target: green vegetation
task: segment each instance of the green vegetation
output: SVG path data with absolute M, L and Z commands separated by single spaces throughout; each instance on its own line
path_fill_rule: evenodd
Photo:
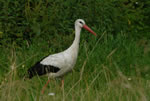
M 58 0 L 0 0 L 0 77 L 0 101 L 67 101 L 138 101 L 149 101 L 150 99 L 150 46 L 150 1 L 146 0 L 118 0 L 81 0 L 83 1 L 76 0 L 72 1 Z M 74 21 L 79 18 L 81 18 L 98 34 L 97 38 L 93 36 L 86 31 L 82 30 L 81 36 L 80 49 L 78 60 L 73 72 L 65 76 L 65 84 L 64 89 L 60 88 L 60 79 L 52 80 L 51 81 L 43 95 L 40 92 L 47 80 L 47 76 L 39 77 L 35 77 L 31 80 L 23 80 L 24 76 L 28 68 L 32 66 L 36 62 L 45 56 L 62 51 L 70 46 L 74 38 Z M 48 96 L 49 92 L 54 92 L 56 96 Z

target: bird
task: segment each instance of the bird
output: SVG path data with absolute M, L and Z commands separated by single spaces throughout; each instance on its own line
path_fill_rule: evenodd
M 62 52 L 50 55 L 42 59 L 38 62 L 33 65 L 32 67 L 27 70 L 28 76 L 29 80 L 30 79 L 36 75 L 40 76 L 44 75 L 48 75 L 48 80 L 44 87 L 43 88 L 42 93 L 44 93 L 44 90 L 47 85 L 50 81 L 49 79 L 54 78 L 63 78 L 66 73 L 67 75 L 67 73 L 72 71 L 74 66 L 75 66 L 77 60 L 79 48 L 80 38 L 80 33 L 82 28 L 86 29 L 88 31 L 94 35 L 96 36 L 97 34 L 90 28 L 86 25 L 84 20 L 82 19 L 77 19 L 75 22 L 75 37 L 73 42 L 71 46 L 67 49 Z M 64 79 L 62 79 L 62 85 L 64 85 Z

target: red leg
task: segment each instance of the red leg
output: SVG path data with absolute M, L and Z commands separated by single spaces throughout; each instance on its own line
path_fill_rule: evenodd
M 61 83 L 61 87 L 63 95 L 63 101 L 65 101 L 65 97 L 64 88 L 64 79 L 62 77 Z
M 64 79 L 62 79 L 61 82 L 61 86 L 63 89 L 64 85 Z
M 45 89 L 50 81 L 49 79 L 47 82 L 43 87 L 41 93 L 44 94 Z

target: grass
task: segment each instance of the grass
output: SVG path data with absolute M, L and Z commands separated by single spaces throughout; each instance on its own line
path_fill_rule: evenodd
M 1 47 L 0 60 L 0 76 L 0 100 L 3 101 L 63 101 L 111 101 L 150 101 L 149 93 L 150 95 L 150 77 L 149 73 L 150 61 L 150 43 L 147 39 L 135 40 L 126 36 L 125 33 L 119 33 L 115 36 L 113 36 L 109 33 L 105 32 L 101 33 L 97 31 L 98 37 L 96 38 L 86 34 L 83 32 L 81 36 L 80 50 L 78 60 L 73 72 L 65 76 L 65 82 L 64 89 L 60 88 L 60 79 L 52 80 L 51 81 L 43 95 L 40 92 L 43 86 L 47 80 L 47 76 L 39 77 L 35 77 L 30 80 L 23 80 L 23 77 L 27 69 L 31 66 L 37 61 L 46 56 L 53 53 L 61 51 L 65 49 L 70 45 L 73 38 L 73 34 L 71 35 L 61 36 L 65 41 L 55 39 L 51 40 L 58 42 L 50 46 L 48 41 L 41 41 L 43 42 L 37 40 L 31 44 L 29 44 L 20 48 L 13 47 L 13 45 L 9 48 Z M 48 96 L 49 92 L 54 92 L 56 96 Z M 66 43 L 65 39 L 69 38 Z
M 0 0 L 0 6 L 1 10 L 0 15 L 0 101 L 67 101 L 138 101 L 150 101 L 150 60 L 149 22 L 149 9 L 149 2 L 143 1 L 138 4 L 136 9 L 134 3 L 139 1 L 133 1 L 126 5 L 124 0 L 123 1 L 105 0 L 87 0 L 81 1 L 77 0 L 73 1 L 57 0 L 29 0 L 25 1 L 17 0 L 13 1 L 7 0 Z M 35 77 L 30 80 L 23 80 L 24 76 L 26 73 L 27 69 L 42 58 L 50 54 L 56 53 L 64 50 L 70 46 L 74 37 L 74 21 L 80 17 L 84 19 L 87 23 L 99 36 L 94 37 L 84 30 L 82 31 L 79 56 L 73 72 L 65 76 L 65 84 L 64 89 L 60 89 L 60 79 L 52 80 L 51 81 L 43 95 L 40 93 L 43 86 L 47 80 L 47 76 L 39 77 Z M 56 96 L 48 96 L 49 92 L 54 92 Z

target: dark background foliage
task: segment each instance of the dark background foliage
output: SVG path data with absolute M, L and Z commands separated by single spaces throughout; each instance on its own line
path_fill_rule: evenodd
M 28 42 L 32 42 L 32 40 L 37 39 L 51 40 L 54 36 L 61 35 L 72 34 L 74 25 L 74 21 L 79 18 L 81 18 L 88 22 L 88 25 L 93 26 L 93 28 L 103 32 L 104 31 L 110 32 L 114 35 L 121 32 L 126 32 L 127 36 L 133 37 L 137 39 L 145 37 L 149 39 L 150 37 L 149 33 L 150 31 L 150 1 L 146 0 L 109 0 L 81 0 L 83 1 L 77 0 L 72 1 L 60 0 L 1 0 L 0 3 L 0 45 L 4 45 L 8 46 L 8 43 L 12 44 L 16 44 L 17 46 L 21 46 Z

